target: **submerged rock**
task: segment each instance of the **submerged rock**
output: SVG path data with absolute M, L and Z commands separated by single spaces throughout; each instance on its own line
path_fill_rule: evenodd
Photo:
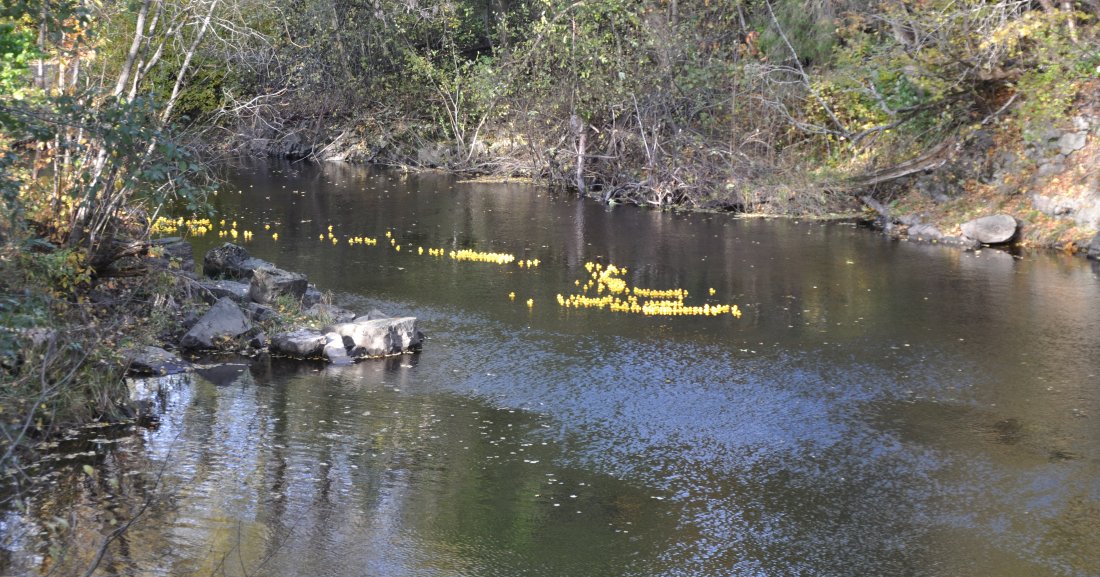
M 252 327 L 251 323 L 238 306 L 230 297 L 222 297 L 207 312 L 181 339 L 180 346 L 185 349 L 204 349 L 215 348 L 219 342 L 228 339 L 233 339 L 250 331 Z
M 1012 216 L 1002 214 L 983 217 L 961 224 L 962 231 L 967 237 L 984 244 L 999 244 L 1009 241 L 1015 236 L 1017 229 L 1017 222 Z
M 413 317 L 400 317 L 369 320 L 357 320 L 353 322 L 337 324 L 329 328 L 327 332 L 333 332 L 343 337 L 350 357 L 373 357 L 393 355 L 420 349 L 424 335 L 417 329 L 417 319 Z
M 276 334 L 271 338 L 270 350 L 275 353 L 302 358 L 319 356 L 327 343 L 325 335 L 318 331 L 309 329 L 301 329 L 295 331 Z
M 128 372 L 133 375 L 170 375 L 189 371 L 192 367 L 189 363 L 178 356 L 154 345 L 128 350 L 124 355 L 129 365 Z
M 281 297 L 288 297 L 296 302 L 300 302 L 305 294 L 308 287 L 308 279 L 303 275 L 272 267 L 264 267 L 254 270 L 249 289 L 249 295 L 254 302 L 262 304 L 269 304 Z

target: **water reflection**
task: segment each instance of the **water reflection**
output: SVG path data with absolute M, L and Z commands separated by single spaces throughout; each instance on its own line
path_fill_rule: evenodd
M 1076 259 L 890 243 L 850 226 L 608 209 L 526 187 L 462 184 L 441 175 L 404 175 L 358 168 L 293 166 L 245 171 L 218 197 L 223 213 L 246 222 L 276 222 L 280 240 L 258 239 L 248 246 L 256 255 L 304 273 L 348 307 L 419 316 L 429 337 L 422 354 L 340 367 L 263 358 L 244 364 L 214 358 L 186 383 L 174 382 L 152 397 L 161 415 L 159 427 L 80 450 L 84 456 L 42 465 L 60 489 L 44 488 L 3 515 L 3 566 L 8 573 L 80 572 L 118 521 L 150 502 L 136 527 L 110 546 L 100 573 L 327 575 L 1100 575 L 1100 429 L 1098 272 Z M 552 296 L 584 273 L 583 262 L 600 259 L 628 267 L 630 284 L 715 292 L 746 310 L 743 319 L 637 317 L 555 307 Z M 445 261 L 316 240 L 329 225 L 342 234 L 381 236 L 387 230 L 416 245 L 508 251 L 544 263 L 533 270 Z M 74 542 L 63 558 L 50 546 Z M 197 239 L 198 253 L 218 240 Z

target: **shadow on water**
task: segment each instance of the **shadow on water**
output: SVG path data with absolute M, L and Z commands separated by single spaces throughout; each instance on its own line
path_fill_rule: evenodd
M 302 271 L 345 307 L 418 316 L 428 337 L 423 353 L 340 367 L 275 358 L 213 359 L 194 374 L 152 386 L 160 424 L 107 437 L 81 432 L 35 470 L 43 483 L 0 516 L 3 573 L 78 573 L 112 529 L 148 501 L 140 521 L 109 548 L 101 573 L 324 575 L 846 575 L 947 576 L 1100 574 L 1100 389 L 1100 283 L 1095 268 L 1058 256 L 950 249 L 889 242 L 845 224 L 736 220 L 723 215 L 680 214 L 597 206 L 526 186 L 461 183 L 439 174 L 410 175 L 349 166 L 265 165 L 239 171 L 217 200 L 221 213 L 245 229 L 279 231 L 279 240 L 258 233 L 248 250 L 289 269 Z M 652 317 L 557 307 L 554 296 L 574 290 L 587 261 L 616 263 L 632 286 L 687 289 L 698 302 L 737 303 L 744 318 Z M 417 246 L 502 251 L 543 262 L 535 269 L 420 257 Z M 347 236 L 383 236 L 387 230 L 404 249 L 348 245 Z M 222 240 L 194 238 L 197 255 Z

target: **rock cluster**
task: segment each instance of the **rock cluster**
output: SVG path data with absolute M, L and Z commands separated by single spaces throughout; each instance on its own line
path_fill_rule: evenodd
M 296 358 L 323 358 L 335 364 L 346 364 L 360 358 L 389 356 L 419 350 L 423 337 L 413 316 L 392 318 L 376 310 L 362 316 L 342 308 L 321 302 L 320 294 L 304 275 L 280 269 L 269 262 L 252 257 L 243 247 L 228 243 L 209 251 L 203 259 L 204 271 L 212 279 L 198 282 L 202 295 L 212 306 L 190 326 L 178 343 L 180 350 L 245 350 L 264 351 Z M 190 370 L 190 365 L 175 354 L 155 346 L 127 351 L 131 374 L 162 375 Z M 304 316 L 331 324 L 320 330 L 303 327 L 278 333 L 269 339 L 255 323 L 267 323 L 281 318 L 274 305 L 300 304 Z

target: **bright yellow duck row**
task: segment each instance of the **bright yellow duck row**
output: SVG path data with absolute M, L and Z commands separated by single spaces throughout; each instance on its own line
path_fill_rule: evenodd
M 498 253 L 480 252 L 469 250 L 461 250 L 459 251 L 451 251 L 449 254 L 450 258 L 457 261 L 463 261 L 486 262 L 500 264 L 507 264 L 515 261 L 515 255 L 504 253 Z

